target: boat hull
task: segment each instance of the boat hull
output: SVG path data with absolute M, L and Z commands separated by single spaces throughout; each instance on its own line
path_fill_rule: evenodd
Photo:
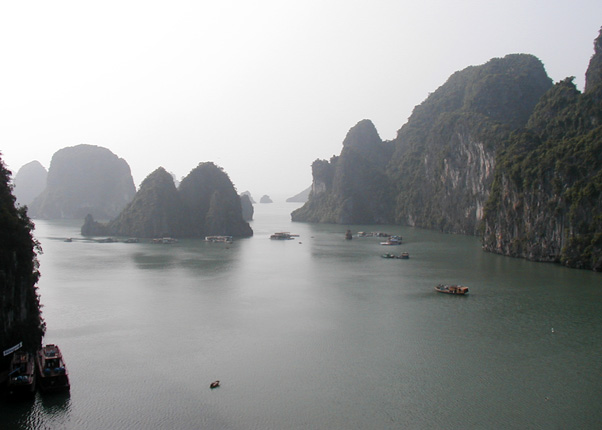
M 440 284 L 435 287 L 435 290 L 440 293 L 455 295 L 464 295 L 468 294 L 469 289 L 467 287 L 459 285 L 444 285 Z
M 67 369 L 64 362 L 60 349 L 55 345 L 47 345 L 40 349 L 36 355 L 36 367 L 39 387 L 42 392 L 56 392 L 67 391 L 71 388 Z
M 12 358 L 7 382 L 7 393 L 10 399 L 29 399 L 35 397 L 36 381 L 35 361 L 33 354 L 21 352 L 17 352 Z

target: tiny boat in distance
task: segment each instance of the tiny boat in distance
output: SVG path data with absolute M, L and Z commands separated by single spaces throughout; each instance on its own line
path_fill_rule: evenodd
M 402 243 L 402 237 L 400 236 L 391 236 L 384 242 L 380 242 L 380 245 L 389 245 L 387 246 L 396 245 L 401 245 Z
M 33 354 L 22 351 L 16 351 L 13 356 L 10 364 L 8 381 L 7 383 L 8 393 L 10 397 L 15 399 L 20 398 L 29 398 L 35 396 L 35 390 L 36 374 Z
M 275 240 L 292 240 L 295 238 L 293 237 L 298 237 L 298 235 L 294 235 L 288 232 L 276 232 L 270 236 L 270 239 Z
M 36 358 L 36 363 L 38 375 L 38 383 L 42 391 L 68 391 L 70 387 L 68 372 L 64 362 L 62 354 L 58 346 L 53 344 L 48 344 L 38 351 Z
M 467 294 L 469 290 L 468 287 L 459 285 L 446 285 L 440 284 L 435 287 L 435 291 L 442 293 L 457 295 L 463 295 Z
M 205 239 L 206 242 L 217 243 L 226 243 L 230 244 L 233 243 L 233 236 L 215 235 L 213 236 L 206 236 Z

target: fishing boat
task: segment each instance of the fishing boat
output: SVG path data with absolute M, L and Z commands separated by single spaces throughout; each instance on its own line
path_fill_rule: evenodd
M 400 256 L 401 259 L 409 259 L 409 253 L 407 252 L 403 252 Z
M 70 389 L 70 384 L 68 375 L 68 371 L 64 362 L 62 354 L 58 346 L 53 344 L 47 344 L 37 352 L 36 359 L 37 373 L 39 386 L 42 391 L 66 391 Z
M 11 360 L 8 377 L 7 387 L 10 398 L 29 398 L 35 395 L 36 374 L 33 354 L 22 351 L 16 351 Z
M 469 290 L 468 287 L 459 285 L 446 285 L 440 284 L 435 287 L 435 291 L 442 293 L 457 295 L 463 295 L 467 294 Z
M 276 232 L 270 236 L 270 239 L 275 240 L 292 240 L 295 238 L 293 237 L 298 237 L 298 235 L 294 235 L 288 232 Z
M 233 237 L 231 236 L 216 235 L 214 236 L 207 236 L 205 237 L 205 241 L 213 243 L 229 243 L 227 244 L 233 243 Z
M 380 245 L 401 245 L 402 243 L 402 237 L 398 236 L 391 236 L 384 242 L 380 242 Z

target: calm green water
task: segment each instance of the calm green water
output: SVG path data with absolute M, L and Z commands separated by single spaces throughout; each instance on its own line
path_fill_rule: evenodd
M 383 231 L 404 236 L 404 246 L 382 247 L 376 237 L 344 241 L 345 226 L 290 223 L 290 213 L 298 204 L 255 204 L 254 237 L 227 245 L 184 240 L 172 245 L 93 243 L 79 237 L 79 222 L 37 222 L 36 235 L 42 244 L 40 291 L 48 330 L 45 342 L 60 344 L 71 374 L 71 395 L 40 398 L 25 404 L 0 403 L 1 429 L 499 429 L 602 429 L 602 275 L 482 253 L 478 239 L 399 227 L 349 226 L 354 231 Z M 470 296 L 456 297 L 434 293 L 433 286 L 441 282 L 468 284 Z M 269 235 L 278 230 L 301 234 L 295 241 L 270 241 Z M 410 260 L 382 260 L 380 253 L 409 251 Z M 223 385 L 210 391 L 209 383 L 219 378 Z

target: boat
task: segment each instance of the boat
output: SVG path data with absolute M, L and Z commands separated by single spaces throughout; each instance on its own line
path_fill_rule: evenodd
M 220 387 L 220 382 L 221 381 L 217 380 L 215 381 L 210 384 L 210 388 L 212 389 Z
M 205 237 L 205 241 L 213 243 L 233 243 L 233 237 L 231 236 L 223 236 L 217 235 L 215 236 L 207 236 Z
M 380 245 L 401 245 L 402 243 L 402 237 L 400 236 L 391 236 L 384 242 L 380 242 Z
M 353 236 L 351 230 L 347 230 L 345 234 L 345 239 L 348 240 L 352 240 L 353 238 Z
M 34 355 L 30 353 L 22 351 L 16 351 L 13 356 L 10 363 L 7 385 L 8 394 L 10 398 L 32 398 L 35 394 L 36 376 Z
M 409 253 L 407 252 L 403 252 L 400 256 L 401 259 L 409 259 Z
M 294 237 L 298 237 L 298 235 L 294 235 L 288 232 L 276 232 L 270 236 L 270 239 L 275 240 L 293 240 Z
M 169 237 L 165 237 L 161 238 L 158 238 L 152 239 L 151 243 L 156 244 L 171 244 L 179 242 L 177 240 L 177 239 Z
M 393 254 L 388 253 L 386 254 L 382 254 L 381 256 L 382 258 L 391 259 L 396 259 L 401 258 Z
M 70 384 L 68 375 L 68 371 L 64 362 L 62 354 L 59 347 L 54 344 L 47 344 L 38 351 L 36 355 L 36 363 L 38 382 L 40 389 L 45 392 L 56 391 L 66 391 L 70 389 Z
M 457 295 L 463 295 L 467 294 L 469 290 L 468 287 L 459 285 L 446 285 L 440 284 L 435 287 L 435 291 L 442 293 Z

